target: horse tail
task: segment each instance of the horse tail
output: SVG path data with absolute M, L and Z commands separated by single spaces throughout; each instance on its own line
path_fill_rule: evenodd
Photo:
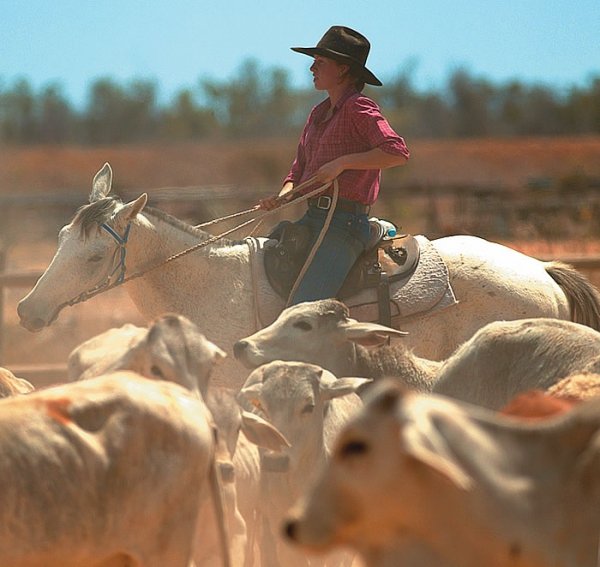
M 552 261 L 545 264 L 545 270 L 562 289 L 566 296 L 570 305 L 571 319 L 574 322 L 586 325 L 596 330 L 600 331 L 600 293 L 592 283 L 582 274 L 571 265 L 558 261 Z

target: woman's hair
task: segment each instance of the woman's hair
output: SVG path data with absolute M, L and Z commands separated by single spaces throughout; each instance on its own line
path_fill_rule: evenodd
M 339 62 L 343 65 L 348 65 L 348 73 L 353 80 L 354 85 L 359 92 L 361 93 L 365 86 L 365 83 L 362 77 L 362 69 L 359 67 L 354 65 L 350 65 L 347 63 Z

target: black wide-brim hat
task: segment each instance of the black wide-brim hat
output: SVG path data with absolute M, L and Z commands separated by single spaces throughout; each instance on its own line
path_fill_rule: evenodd
M 370 49 L 370 44 L 366 37 L 353 29 L 343 26 L 332 26 L 323 36 L 316 47 L 291 47 L 293 51 L 305 54 L 311 56 L 319 55 L 330 58 L 351 66 L 354 71 L 358 74 L 361 80 L 368 84 L 378 86 L 382 86 L 381 82 L 366 66 L 366 62 Z

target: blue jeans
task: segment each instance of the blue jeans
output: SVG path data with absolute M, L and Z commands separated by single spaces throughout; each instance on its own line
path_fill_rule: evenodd
M 305 301 L 311 301 L 335 297 L 342 286 L 347 275 L 354 264 L 367 245 L 370 235 L 369 223 L 367 214 L 355 214 L 336 210 L 333 215 L 330 225 L 304 276 L 290 302 L 290 306 Z M 309 206 L 307 213 L 296 223 L 310 227 L 313 236 L 311 247 L 317 239 L 325 222 L 328 211 Z

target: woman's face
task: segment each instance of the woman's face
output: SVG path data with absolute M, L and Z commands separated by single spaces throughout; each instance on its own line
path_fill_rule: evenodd
M 317 90 L 329 90 L 337 87 L 347 80 L 348 76 L 348 65 L 341 64 L 332 59 L 318 55 L 316 55 L 310 69 L 313 75 L 313 81 L 314 85 Z

